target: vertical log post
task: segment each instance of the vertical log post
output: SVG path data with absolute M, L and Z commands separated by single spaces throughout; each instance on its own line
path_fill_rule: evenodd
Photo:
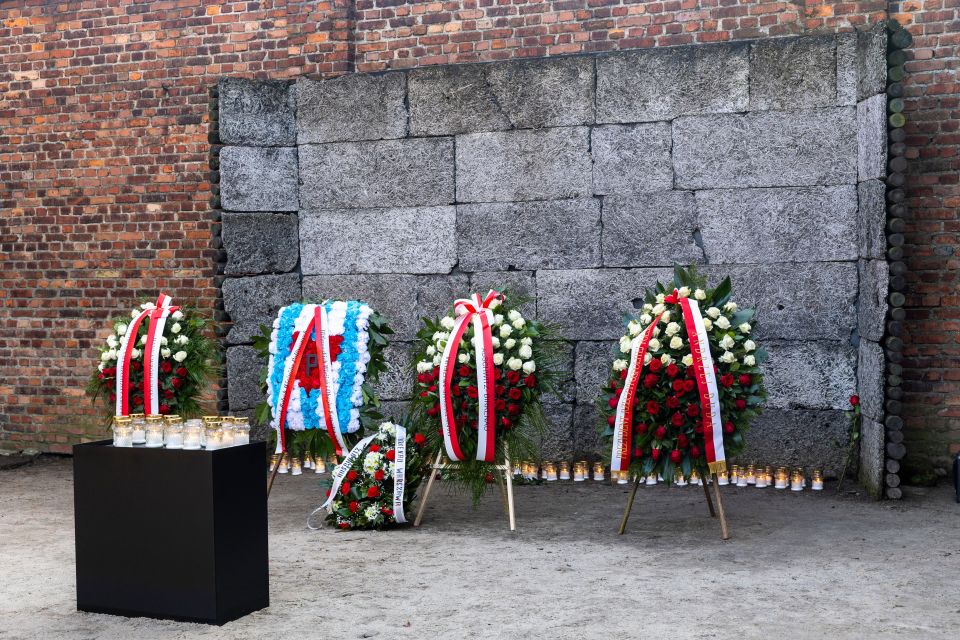
M 627 524 L 632 508 L 637 490 L 640 483 L 640 479 L 638 475 L 634 481 L 633 485 L 620 525 L 618 533 L 622 536 L 625 532 Z
M 436 458 L 432 467 L 426 488 L 420 502 L 414 524 L 415 527 L 420 526 L 426 504 L 436 476 L 438 472 L 438 466 L 441 460 L 441 452 L 438 451 Z
M 722 502 L 721 493 L 718 481 L 718 477 L 714 473 L 714 486 L 716 495 L 717 507 L 719 514 L 721 528 L 722 538 L 724 541 L 729 539 L 729 534 Z

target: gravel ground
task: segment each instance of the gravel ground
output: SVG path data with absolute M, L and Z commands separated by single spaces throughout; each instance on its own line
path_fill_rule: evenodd
M 271 607 L 221 627 L 76 612 L 75 593 L 71 461 L 44 458 L 30 466 L 0 472 L 0 639 L 34 639 L 301 638 L 614 638 L 958 638 L 960 632 L 960 509 L 946 488 L 911 492 L 903 503 L 874 503 L 855 495 L 836 496 L 831 486 L 822 493 L 726 488 L 724 499 L 733 537 L 724 543 L 698 488 L 641 488 L 627 535 L 615 535 L 626 497 L 626 488 L 591 482 L 517 488 L 518 532 L 510 534 L 495 491 L 474 511 L 467 498 L 441 489 L 429 506 L 422 528 L 375 533 L 306 530 L 304 517 L 320 498 L 315 476 L 279 476 L 270 504 Z

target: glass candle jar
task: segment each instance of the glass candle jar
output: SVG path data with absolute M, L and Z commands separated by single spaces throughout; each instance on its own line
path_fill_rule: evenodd
M 132 430 L 132 440 L 133 444 L 144 444 L 146 441 L 146 422 L 145 415 L 141 413 L 136 414 L 130 414 Z
M 811 489 L 817 491 L 823 490 L 824 486 L 824 480 L 822 470 L 814 469 L 812 473 Z
M 758 488 L 764 488 L 768 487 L 770 483 L 764 467 L 757 465 L 755 473 L 755 486 Z
M 167 449 L 179 449 L 183 448 L 183 423 L 179 415 L 173 415 L 165 417 L 164 436 L 164 444 Z
M 789 479 L 788 473 L 786 467 L 777 467 L 774 477 L 774 485 L 775 489 L 785 489 L 788 487 Z
M 716 479 L 717 485 L 722 486 L 727 486 L 730 482 L 728 473 L 725 469 L 724 471 L 719 471 L 716 475 Z
M 290 459 L 289 453 L 284 453 L 280 460 L 280 464 L 278 468 L 278 473 L 285 474 L 289 473 Z
M 688 480 L 690 485 L 696 486 L 700 486 L 700 477 L 699 472 L 695 469 L 691 469 L 690 476 Z
M 326 466 L 322 458 L 318 456 L 314 461 L 314 474 L 323 474 L 326 470 Z
M 132 434 L 131 418 L 122 416 L 119 416 L 114 419 L 113 430 L 113 447 L 133 447 Z
M 570 467 L 569 463 L 564 461 L 559 464 L 558 474 L 560 480 L 571 480 Z
M 803 491 L 805 484 L 805 478 L 802 469 L 796 467 L 791 475 L 790 489 L 793 491 Z
M 544 467 L 545 479 L 548 481 L 558 481 L 558 476 L 556 464 L 552 462 L 545 462 Z
M 250 443 L 250 434 L 251 428 L 248 417 L 235 417 L 234 422 L 234 445 L 245 445 Z
M 202 448 L 203 432 L 203 422 L 199 419 L 189 419 L 184 423 L 182 448 L 186 450 L 197 450 Z
M 223 429 L 218 422 L 209 422 L 204 428 L 204 448 L 207 450 L 215 450 L 223 448 L 223 442 L 224 434 Z
M 162 416 L 156 416 L 152 415 L 146 418 L 145 431 L 145 446 L 148 448 L 159 448 L 163 446 L 164 421 Z
M 688 482 L 681 470 L 675 470 L 674 479 L 674 484 L 679 487 L 683 487 L 688 486 Z
M 220 448 L 230 447 L 234 445 L 234 418 L 230 416 L 225 416 L 220 419 L 221 439 Z
M 301 460 L 299 456 L 294 456 L 291 460 L 290 471 L 292 476 L 297 476 L 302 475 L 302 464 Z
M 595 462 L 593 468 L 593 477 L 594 481 L 605 481 L 605 468 L 603 462 Z
M 746 482 L 748 485 L 752 485 L 756 484 L 756 469 L 754 465 L 748 465 L 745 472 Z
M 573 480 L 576 482 L 584 481 L 588 478 L 589 474 L 589 468 L 586 461 L 579 461 L 575 463 L 574 468 Z

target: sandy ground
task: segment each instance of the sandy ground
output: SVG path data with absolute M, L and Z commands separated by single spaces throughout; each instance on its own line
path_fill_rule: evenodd
M 510 534 L 495 491 L 474 511 L 465 497 L 440 489 L 421 528 L 381 533 L 307 531 L 304 517 L 319 498 L 316 476 L 280 476 L 270 503 L 271 607 L 221 627 L 80 613 L 75 610 L 71 462 L 65 459 L 42 460 L 30 466 L 0 473 L 0 638 L 277 638 L 289 640 L 308 638 L 657 638 L 960 638 L 960 509 L 946 489 L 933 490 L 901 503 L 873 503 L 854 496 L 837 497 L 830 489 L 822 493 L 727 488 L 723 496 L 734 538 L 721 543 L 717 521 L 708 517 L 700 488 L 641 488 L 628 534 L 617 537 L 615 530 L 626 499 L 626 489 L 603 483 L 559 483 L 517 489 L 518 533 Z

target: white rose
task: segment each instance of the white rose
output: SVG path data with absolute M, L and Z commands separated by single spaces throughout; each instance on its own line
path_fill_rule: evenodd
M 184 316 L 184 315 L 180 310 L 176 310 L 171 316 L 175 321 L 183 320 Z
M 499 338 L 495 336 L 491 336 L 491 343 L 494 348 L 498 348 L 501 346 L 501 342 Z
M 755 357 L 752 355 L 748 355 L 744 357 L 744 364 L 748 366 L 753 366 L 756 364 Z
M 683 345 L 683 339 L 679 336 L 674 336 L 671 340 L 669 344 L 670 348 L 675 350 L 681 348 Z
M 523 370 L 527 375 L 533 374 L 536 370 L 536 365 L 534 361 L 531 360 L 523 363 Z
M 658 304 L 653 307 L 652 311 L 652 315 L 656 316 L 660 314 L 664 311 L 665 308 L 663 304 L 658 303 Z
M 624 353 L 629 353 L 632 348 L 632 343 L 631 339 L 627 336 L 623 336 L 620 340 L 619 345 L 620 351 Z
M 727 330 L 730 326 L 730 321 L 724 316 L 720 316 L 716 321 L 716 326 L 722 330 Z
M 649 351 L 645 354 L 644 361 L 644 365 L 648 365 L 651 361 L 652 359 L 652 355 Z
M 440 326 L 449 331 L 454 328 L 455 322 L 453 318 L 449 316 L 446 316 L 440 320 Z
M 125 335 L 127 330 L 127 324 L 123 323 L 121 323 L 116 326 L 116 333 L 119 335 Z
M 704 290 L 699 288 L 695 290 L 694 295 L 695 298 L 700 301 L 705 300 L 706 296 L 706 294 Z
M 430 370 L 432 367 L 432 363 L 425 361 L 419 361 L 416 366 L 417 373 L 423 373 Z
M 642 314 L 639 319 L 640 323 L 645 326 L 650 324 L 652 321 L 652 317 L 648 314 Z
M 689 367 L 693 365 L 693 358 L 691 354 L 687 354 L 682 358 L 682 362 L 685 366 Z
M 495 297 L 490 301 L 489 305 L 488 305 L 491 310 L 495 309 L 501 306 L 502 301 L 499 297 Z
M 431 356 L 435 354 L 436 353 L 436 349 L 433 345 L 429 345 L 426 349 L 426 354 Z
M 708 318 L 703 318 L 703 323 L 706 330 L 708 331 L 712 328 L 713 324 L 713 322 Z
M 511 322 L 522 318 L 521 314 L 515 309 L 509 311 L 508 316 Z
M 505 324 L 500 327 L 500 336 L 503 338 L 507 338 L 512 334 L 512 329 L 509 325 Z
M 168 348 L 163 348 L 160 353 L 163 358 L 169 358 L 171 355 L 171 350 Z
M 613 362 L 613 371 L 622 371 L 627 369 L 628 365 L 627 361 L 623 359 L 618 359 Z
M 140 313 L 140 311 L 136 309 L 132 309 L 130 314 L 131 318 L 136 318 Z
M 731 350 L 735 345 L 735 341 L 730 335 L 725 335 L 719 343 L 720 346 L 726 350 Z
M 709 317 L 716 319 L 721 315 L 721 311 L 715 307 L 709 307 L 706 312 Z
M 188 343 L 189 342 L 189 338 L 185 335 L 181 334 L 181 335 L 177 337 L 175 341 L 177 344 L 184 345 Z
M 756 343 L 753 341 L 749 339 L 745 341 L 743 346 L 746 351 L 752 351 L 756 349 Z
M 432 341 L 436 343 L 437 342 L 446 338 L 446 334 L 442 332 L 435 332 L 432 337 Z
M 725 351 L 719 359 L 721 362 L 728 363 L 732 363 L 735 361 L 735 357 L 733 353 L 729 351 Z
M 98 371 L 103 372 L 106 367 L 105 363 L 101 362 L 98 366 Z
M 507 349 L 513 349 L 516 345 L 516 340 L 512 338 L 508 339 L 504 342 L 504 347 Z
M 163 346 L 167 345 L 168 343 L 168 341 L 166 337 L 161 336 L 160 340 L 160 344 Z
M 629 334 L 633 336 L 639 335 L 641 332 L 641 328 L 639 322 L 632 320 L 628 323 L 627 327 Z
M 532 338 L 528 337 L 522 337 L 520 341 L 521 344 L 530 346 L 533 342 Z
M 504 316 L 500 314 L 496 314 L 494 317 L 494 323 L 495 325 L 499 325 L 503 324 L 504 318 Z
M 658 339 L 654 338 L 652 338 L 649 343 L 649 349 L 652 351 L 657 351 L 661 348 L 661 344 Z
M 530 359 L 532 356 L 532 347 L 524 345 L 520 347 L 518 353 L 519 357 L 526 360 Z
M 679 288 L 678 293 L 680 297 L 682 297 L 686 298 L 690 296 L 691 291 L 689 287 L 685 286 Z
M 110 351 L 108 350 L 101 353 L 101 361 L 104 362 L 111 360 Z
M 111 334 L 107 339 L 107 345 L 112 348 L 116 348 L 118 346 L 119 342 L 115 335 Z
M 171 328 L 172 333 L 176 334 L 181 332 L 181 325 L 178 323 L 174 323 L 174 324 Z
M 668 354 L 663 354 L 660 358 L 662 364 L 665 365 L 669 365 L 673 363 L 674 359 Z
M 653 307 L 654 306 L 648 303 L 644 303 L 642 307 L 642 311 L 647 312 L 652 312 Z
M 737 311 L 738 307 L 735 302 L 729 302 L 724 305 L 724 310 L 728 312 L 732 313 Z
M 653 328 L 652 335 L 655 336 L 659 336 L 661 332 L 661 329 L 658 327 L 660 326 L 657 326 Z
M 141 354 L 140 350 L 136 348 L 135 348 L 131 350 L 131 358 L 134 359 L 138 358 Z
M 507 363 L 507 366 L 512 370 L 516 371 L 520 369 L 523 365 L 523 361 L 518 358 L 510 358 Z
M 146 302 L 148 303 L 142 303 L 139 307 L 143 310 L 151 310 L 155 308 L 156 308 L 156 304 L 151 302 Z
M 142 335 L 139 341 L 139 344 L 144 345 L 146 344 L 148 337 L 147 335 Z
M 177 351 L 173 356 L 174 360 L 178 362 L 183 362 L 187 357 L 187 353 L 184 351 Z
M 440 365 L 442 357 L 440 354 L 436 354 L 433 358 L 433 366 L 436 367 Z
M 665 294 L 660 293 L 656 295 L 655 299 L 657 303 L 661 304 L 664 302 L 665 298 Z
M 465 353 L 460 353 L 458 356 L 458 362 L 462 364 L 465 364 L 469 362 L 469 354 Z
M 493 360 L 494 364 L 498 366 L 503 364 L 504 359 L 504 355 L 501 353 L 495 353 L 493 357 Z
M 745 322 L 738 326 L 739 331 L 742 333 L 746 334 L 750 333 L 750 332 L 752 328 L 750 324 Z
M 664 311 L 661 320 L 662 323 L 667 324 L 670 322 L 671 318 L 671 313 L 668 311 Z
M 680 325 L 675 322 L 671 322 L 666 326 L 665 332 L 667 336 L 673 336 L 678 333 L 680 329 Z
M 522 329 L 525 325 L 525 321 L 522 317 L 518 319 L 513 321 L 512 324 L 514 328 L 518 330 Z
M 109 360 L 113 360 L 117 359 L 118 355 L 118 354 L 117 350 L 112 349 L 107 352 L 109 355 Z

